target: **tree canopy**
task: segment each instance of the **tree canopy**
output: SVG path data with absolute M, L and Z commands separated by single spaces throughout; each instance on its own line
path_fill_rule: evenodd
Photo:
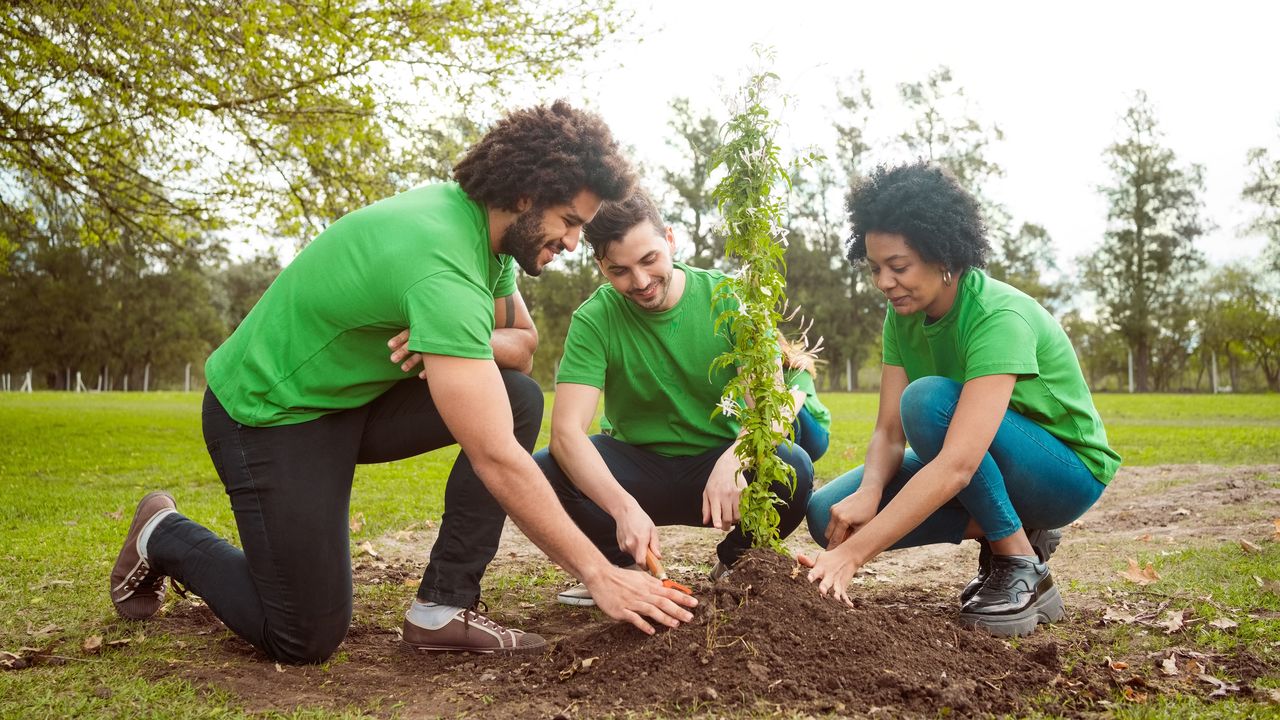
M 76 210 L 81 242 L 114 241 L 126 235 L 164 243 L 236 220 L 253 219 L 280 235 L 303 241 L 343 213 L 414 183 L 433 165 L 427 159 L 440 147 L 429 123 L 471 109 L 508 81 L 537 82 L 557 74 L 566 62 L 590 54 L 621 22 L 610 3 L 525 3 L 482 0 L 331 0 L 327 2 L 248 0 L 181 3 L 116 0 L 88 0 L 78 3 L 37 0 L 12 4 L 3 16 L 0 115 L 0 210 L 10 219 L 40 215 L 56 198 Z M 437 134 L 457 131 L 455 121 L 435 127 Z

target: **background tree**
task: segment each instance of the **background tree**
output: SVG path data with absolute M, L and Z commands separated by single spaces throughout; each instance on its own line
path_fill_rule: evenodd
M 1052 312 L 1061 310 L 1069 295 L 1069 284 L 1062 280 L 1050 280 L 1049 275 L 1057 271 L 1052 239 L 1045 227 L 1032 223 L 1023 223 L 1017 232 L 1006 237 L 989 262 L 988 271 L 992 277 L 1011 284 L 1034 298 Z
M 1280 156 L 1272 157 L 1270 150 L 1264 147 L 1256 147 L 1247 152 L 1247 161 L 1249 175 L 1242 193 L 1242 198 L 1259 206 L 1258 213 L 1250 225 L 1250 229 L 1260 233 L 1268 238 L 1267 256 L 1272 271 L 1280 274 Z M 1280 120 L 1276 124 L 1280 129 Z
M 534 359 L 533 377 L 544 387 L 553 387 L 560 357 L 572 314 L 591 293 L 604 282 L 590 249 L 584 246 L 576 252 L 564 255 L 560 260 L 549 266 L 536 278 L 521 276 L 520 290 L 537 328 L 539 340 Z
M 1107 233 L 1098 251 L 1082 259 L 1085 285 L 1096 294 L 1102 320 L 1125 338 L 1133 353 L 1135 385 L 1141 393 L 1151 389 L 1152 350 L 1161 334 L 1181 335 L 1190 317 L 1184 311 L 1197 284 L 1194 278 L 1205 262 L 1193 242 L 1206 231 L 1198 195 L 1204 191 L 1201 166 L 1178 167 L 1174 152 L 1164 146 L 1153 109 L 1144 92 L 1137 92 L 1134 104 L 1123 117 L 1125 136 L 1104 153 L 1114 177 L 1112 184 L 1099 188 L 1109 202 Z
M 181 3 L 35 0 L 11 6 L 0 21 L 4 63 L 0 67 L 0 170 L 21 189 L 37 180 L 66 200 L 66 207 L 102 209 L 79 218 L 82 241 L 115 240 L 127 233 L 139 241 L 172 242 L 173 222 L 205 232 L 222 216 L 253 217 L 286 236 L 304 241 L 344 212 L 415 183 L 425 172 L 417 163 L 433 139 L 417 129 L 433 117 L 480 108 L 504 82 L 543 82 L 569 62 L 591 54 L 624 20 L 609 1 L 593 4 L 407 0 L 372 3 L 350 0 L 303 4 L 256 0 Z M 0 194 L 4 214 L 21 214 L 22 191 Z
M 681 154 L 682 165 L 678 169 L 664 168 L 661 175 L 663 181 L 676 196 L 668 217 L 682 226 L 692 243 L 692 253 L 685 261 L 694 266 L 708 268 L 724 260 L 724 236 L 716 231 L 717 209 L 712 194 L 712 158 L 721 146 L 720 127 L 722 123 L 711 114 L 696 115 L 687 98 L 676 98 L 671 105 L 672 117 L 667 124 L 676 135 L 667 139 L 667 144 Z
M 1280 289 L 1266 274 L 1243 263 L 1235 263 L 1216 270 L 1204 284 L 1205 309 L 1203 319 L 1205 345 L 1226 357 L 1232 370 L 1231 380 L 1233 389 L 1240 390 L 1240 375 L 1235 369 L 1238 360 L 1252 361 L 1261 373 L 1268 389 L 1280 393 Z

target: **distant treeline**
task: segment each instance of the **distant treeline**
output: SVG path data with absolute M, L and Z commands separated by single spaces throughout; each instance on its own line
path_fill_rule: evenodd
M 421 23 L 391 7 L 335 4 L 296 18 L 266 0 L 196 4 L 158 24 L 139 9 L 86 10 L 70 23 L 63 3 L 42 0 L 17 6 L 3 16 L 7 111 L 0 114 L 0 376 L 33 374 L 35 388 L 64 388 L 79 371 L 88 387 L 134 388 L 182 386 L 188 363 L 199 373 L 207 356 L 238 323 L 280 269 L 272 258 L 231 262 L 226 238 L 246 235 L 301 245 L 343 214 L 419 183 L 447 178 L 453 162 L 503 106 L 506 88 L 549 80 L 578 63 L 590 63 L 632 20 L 607 1 L 580 7 L 511 2 Z M 1240 198 L 1256 212 L 1249 229 L 1270 239 L 1266 253 L 1225 267 L 1209 267 L 1198 245 L 1215 219 L 1203 216 L 1203 168 L 1180 162 L 1159 130 L 1154 103 L 1138 91 L 1128 109 L 1111 109 L 1124 121 L 1118 138 L 1103 151 L 1112 175 L 1099 190 L 1107 205 L 1107 231 L 1073 277 L 1059 270 L 1046 228 L 990 196 L 990 180 L 1005 173 L 989 152 L 1004 137 L 998 124 L 973 116 L 962 88 L 945 67 L 900 84 L 888 99 L 875 97 L 861 74 L 836 87 L 826 158 L 792 177 L 787 258 L 789 301 L 825 340 L 823 384 L 868 389 L 875 384 L 885 303 L 864 272 L 845 262 L 843 196 L 876 163 L 926 158 L 945 165 L 984 203 L 992 245 L 989 272 L 1036 297 L 1064 321 L 1094 388 L 1139 391 L 1212 390 L 1212 379 L 1237 391 L 1280 390 L 1280 149 L 1263 147 L 1272 137 L 1240 159 L 1248 174 Z M 646 182 L 686 241 L 681 258 L 697 266 L 723 265 L 723 242 L 711 193 L 717 177 L 708 160 L 719 144 L 723 113 L 679 98 L 670 105 L 669 143 L 682 159 L 648 171 Z M 534 375 L 549 388 L 570 315 L 602 277 L 581 253 L 520 284 L 541 333 Z M 901 127 L 882 128 L 884 117 L 908 118 Z

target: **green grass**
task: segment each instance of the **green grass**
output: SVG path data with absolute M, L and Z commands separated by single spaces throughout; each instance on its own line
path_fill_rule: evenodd
M 110 664 L 87 659 L 17 672 L 0 672 L 0 717 L 97 715 L 177 717 L 240 717 L 235 698 L 177 681 L 144 680 L 138 670 L 173 645 L 164 638 L 138 637 L 139 627 L 117 621 L 104 594 L 107 573 L 138 497 L 154 487 L 173 490 L 185 512 L 224 536 L 235 537 L 233 518 L 200 438 L 200 395 L 177 393 L 130 394 L 4 393 L 0 395 L 0 557 L 6 568 L 0 588 L 0 649 L 14 651 L 23 646 L 44 646 L 49 640 L 30 634 L 51 624 L 59 626 L 59 654 L 80 656 L 79 645 L 88 634 L 103 634 L 107 640 L 135 637 L 127 652 L 114 652 Z M 1276 463 L 1280 445 L 1280 396 L 1102 396 L 1096 398 L 1113 442 L 1129 464 L 1204 462 L 1231 464 Z M 456 450 L 447 449 L 409 460 L 357 469 L 351 511 L 364 513 L 365 523 L 354 542 L 440 518 L 443 484 Z M 1256 558 L 1230 556 L 1231 548 L 1155 559 L 1168 585 L 1188 592 L 1241 593 L 1216 600 L 1227 605 L 1270 607 L 1266 598 L 1250 595 L 1251 576 L 1277 577 L 1263 565 L 1280 566 L 1273 547 Z M 874 394 L 824 394 L 834 418 L 831 450 L 816 468 L 826 480 L 859 464 L 876 414 Z M 1277 638 L 1280 628 L 1270 621 L 1242 625 L 1235 638 Z M 544 576 L 492 578 L 517 593 L 549 580 Z M 359 590 L 380 606 L 404 588 L 381 586 Z M 1170 707 L 1172 714 L 1198 714 L 1193 706 Z M 1217 703 L 1213 711 L 1222 712 L 1231 705 Z M 1211 617 L 1212 605 L 1196 609 Z

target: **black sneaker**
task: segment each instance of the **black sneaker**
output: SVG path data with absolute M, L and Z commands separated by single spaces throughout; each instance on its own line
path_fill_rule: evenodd
M 981 587 L 961 608 L 959 619 L 963 626 L 983 629 L 994 635 L 1003 637 L 1027 635 L 1034 631 L 1038 624 L 1056 622 L 1065 615 L 1064 605 L 1050 573 L 1047 563 L 1038 563 L 1022 557 L 993 555 L 991 559 L 991 573 Z
M 977 541 L 981 547 L 978 558 L 978 573 L 962 590 L 960 597 L 960 602 L 962 606 L 980 589 L 990 574 L 992 553 L 988 541 L 981 537 Z
M 1041 562 L 1047 562 L 1061 542 L 1062 534 L 1061 529 L 1037 529 L 1027 531 L 1028 538 Z M 985 539 L 979 538 L 978 541 L 981 547 L 978 560 L 979 564 L 978 574 L 963 588 L 960 597 L 961 606 L 967 602 L 981 587 L 990 573 L 990 564 L 992 555 L 989 544 Z

